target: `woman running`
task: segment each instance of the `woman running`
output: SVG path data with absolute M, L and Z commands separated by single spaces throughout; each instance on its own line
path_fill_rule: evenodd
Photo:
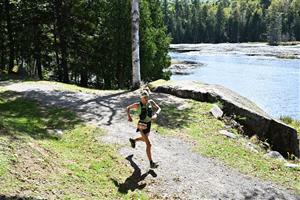
M 138 113 L 139 117 L 139 121 L 137 125 L 137 132 L 140 132 L 141 136 L 134 139 L 130 138 L 129 140 L 133 149 L 135 147 L 137 141 L 141 141 L 146 143 L 146 151 L 150 164 L 150 168 L 157 168 L 158 164 L 154 162 L 153 163 L 151 152 L 151 144 L 149 139 L 149 135 L 151 127 L 151 123 L 154 119 L 155 121 L 161 110 L 161 109 L 153 100 L 149 99 L 149 92 L 145 89 L 142 93 L 141 97 L 141 101 L 128 106 L 127 109 L 128 121 L 131 122 L 133 121 L 129 111 L 132 109 L 136 109 Z M 156 111 L 153 113 L 152 107 L 154 107 Z

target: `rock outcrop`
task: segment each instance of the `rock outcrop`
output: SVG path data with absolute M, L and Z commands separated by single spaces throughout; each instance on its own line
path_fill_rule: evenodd
M 166 71 L 170 71 L 173 75 L 187 75 L 192 74 L 195 69 L 204 65 L 203 63 L 194 62 L 188 61 L 182 61 L 172 60 L 172 64 L 171 65 Z
M 237 121 L 244 126 L 248 135 L 251 136 L 255 134 L 262 140 L 266 140 L 271 145 L 272 149 L 279 152 L 286 157 L 292 154 L 298 157 L 300 156 L 299 147 L 299 141 L 296 130 L 280 121 L 271 117 L 251 101 L 222 86 L 205 84 L 194 81 L 169 81 L 159 80 L 149 84 L 150 89 L 154 92 L 158 92 L 170 94 L 180 97 L 192 99 L 204 102 L 217 103 L 222 104 L 222 110 L 227 115 L 237 115 Z

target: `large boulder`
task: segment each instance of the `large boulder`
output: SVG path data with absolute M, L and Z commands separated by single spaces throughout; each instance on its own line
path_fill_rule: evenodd
M 206 84 L 194 81 L 169 81 L 159 80 L 149 84 L 149 88 L 154 92 L 168 93 L 179 97 L 192 99 L 204 102 L 217 103 L 221 103 L 223 112 L 227 115 L 236 115 L 239 123 L 243 125 L 250 137 L 255 134 L 262 140 L 267 140 L 273 149 L 279 152 L 286 157 L 290 154 L 300 157 L 299 145 L 299 141 L 296 130 L 280 121 L 271 117 L 256 105 L 256 104 L 223 86 Z
M 279 160 L 284 160 L 284 158 L 279 152 L 275 151 L 270 151 L 263 156 L 266 157 Z

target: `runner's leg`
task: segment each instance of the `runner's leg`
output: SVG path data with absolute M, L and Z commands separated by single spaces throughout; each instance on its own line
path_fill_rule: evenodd
M 134 139 L 136 142 L 139 141 L 143 141 L 144 143 L 144 141 L 143 137 L 139 137 Z
M 150 141 L 148 137 L 149 133 L 146 134 L 142 133 L 141 134 L 141 135 L 143 139 L 146 144 L 146 150 L 147 156 L 150 162 L 151 161 L 152 161 L 151 149 L 151 145 Z

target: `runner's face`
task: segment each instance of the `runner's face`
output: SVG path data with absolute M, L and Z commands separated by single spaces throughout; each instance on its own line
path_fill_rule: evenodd
M 143 96 L 142 98 L 141 96 L 141 101 L 144 105 L 148 103 L 148 97 L 147 96 Z

